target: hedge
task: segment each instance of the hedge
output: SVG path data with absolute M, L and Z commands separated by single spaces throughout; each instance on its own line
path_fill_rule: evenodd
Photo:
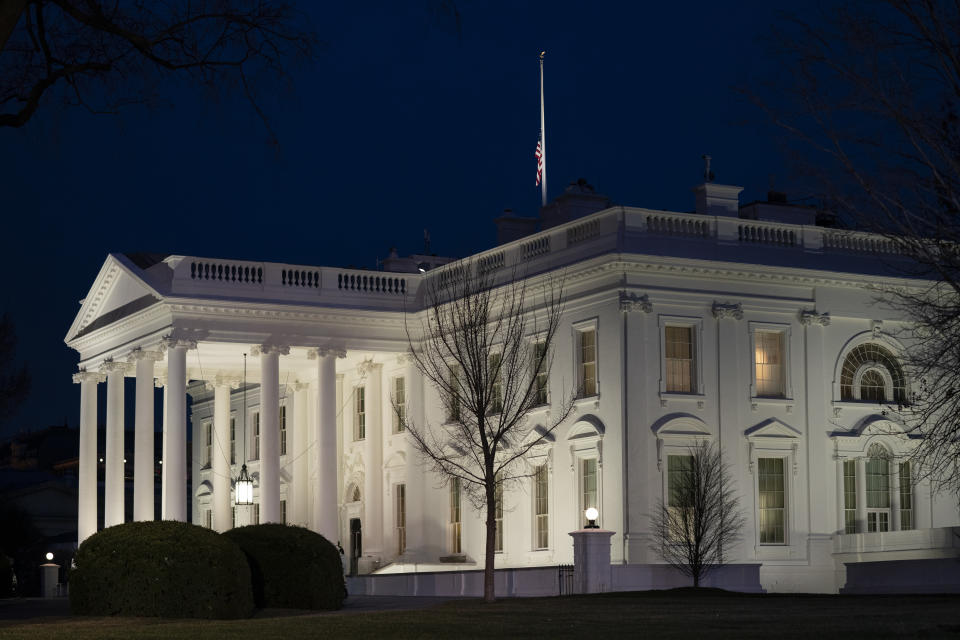
M 347 594 L 343 574 L 341 556 L 337 548 L 322 536 L 305 528 L 278 524 L 263 524 L 236 528 L 222 534 L 237 543 L 247 556 L 250 566 L 256 607 L 298 608 L 303 609 L 340 609 Z
M 178 618 L 242 618 L 252 615 L 253 605 L 250 570 L 243 552 L 229 539 L 205 528 L 181 522 L 164 521 L 127 523 L 105 529 L 87 539 L 78 549 L 70 576 L 70 600 L 72 613 L 80 615 L 156 616 Z

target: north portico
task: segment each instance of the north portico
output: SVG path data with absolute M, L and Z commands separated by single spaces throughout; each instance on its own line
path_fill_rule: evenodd
M 135 402 L 133 520 L 153 519 L 155 464 L 161 467 L 162 519 L 188 520 L 187 388 L 201 383 L 214 392 L 213 439 L 217 453 L 207 461 L 213 528 L 223 531 L 234 525 L 232 487 L 243 460 L 224 454 L 231 440 L 231 406 L 246 389 L 258 388 L 257 456 L 244 455 L 254 466 L 259 522 L 281 522 L 281 473 L 300 480 L 287 520 L 309 526 L 335 542 L 339 539 L 337 363 L 401 356 L 408 348 L 402 313 L 404 298 L 413 293 L 406 277 L 372 276 L 368 273 L 230 261 L 201 261 L 174 256 L 161 259 L 111 254 L 106 260 L 66 339 L 82 356 L 73 380 L 81 386 L 78 537 L 79 543 L 97 531 L 97 424 L 107 418 L 104 482 L 104 527 L 124 522 L 124 402 Z M 297 450 L 295 461 L 284 451 L 290 469 L 281 469 L 280 396 L 290 394 L 292 401 L 284 418 L 297 425 L 288 448 Z M 154 386 L 163 389 L 163 451 L 154 451 Z M 106 407 L 97 407 L 98 384 L 107 384 Z M 124 378 L 136 378 L 136 394 L 124 394 Z

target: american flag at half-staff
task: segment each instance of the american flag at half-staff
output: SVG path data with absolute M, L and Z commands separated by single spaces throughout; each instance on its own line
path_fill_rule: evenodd
M 536 157 L 537 159 L 537 180 L 536 184 L 541 187 L 542 199 L 542 206 L 546 206 L 547 202 L 546 150 L 545 135 L 544 103 L 543 84 L 543 62 L 545 51 L 541 51 L 539 58 L 540 72 L 540 116 L 541 120 L 540 135 L 537 145 Z
M 540 186 L 542 178 L 543 168 L 543 160 L 541 140 L 538 140 L 535 155 L 537 159 L 537 165 L 536 186 Z

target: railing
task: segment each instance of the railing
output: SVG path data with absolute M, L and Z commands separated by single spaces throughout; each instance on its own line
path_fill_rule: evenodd
M 562 564 L 557 566 L 558 580 L 558 595 L 571 595 L 575 593 L 574 584 L 574 565 L 570 564 Z
M 593 218 L 581 223 L 567 229 L 567 242 L 568 246 L 596 237 L 600 234 L 600 218 Z
M 337 289 L 345 291 L 380 293 L 394 295 L 401 295 L 406 293 L 406 278 L 382 274 L 339 272 L 337 276 Z
M 521 259 L 525 261 L 541 255 L 549 254 L 551 248 L 549 235 L 545 235 L 523 243 L 521 246 Z
M 262 284 L 263 272 L 262 263 L 247 263 L 196 259 L 189 262 L 189 277 L 194 280 L 205 281 L 212 281 L 245 284 Z
M 645 218 L 646 228 L 649 233 L 701 237 L 709 237 L 713 235 L 712 228 L 710 221 L 694 217 L 690 215 L 662 213 L 664 214 L 647 214 Z
M 797 232 L 793 229 L 771 223 L 740 223 L 738 227 L 738 238 L 740 242 L 794 247 L 798 245 Z
M 903 255 L 904 252 L 898 242 L 884 237 L 862 232 L 834 230 L 824 231 L 824 247 L 829 249 L 862 253 L 898 255 Z

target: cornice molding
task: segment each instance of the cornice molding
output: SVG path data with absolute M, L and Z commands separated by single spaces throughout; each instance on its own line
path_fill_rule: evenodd
M 815 310 L 800 310 L 799 315 L 800 323 L 805 326 L 809 326 L 816 325 L 825 327 L 830 325 L 831 320 L 829 312 L 819 313 Z
M 100 370 L 109 374 L 118 372 L 124 374 L 124 375 L 130 372 L 132 368 L 131 363 L 116 361 L 109 359 L 101 363 Z
M 331 347 L 322 347 L 312 348 L 307 351 L 307 356 L 309 360 L 330 356 L 340 359 L 346 358 L 347 352 L 345 348 L 341 347 Z
M 88 382 L 101 383 L 105 381 L 106 376 L 98 372 L 82 370 L 72 375 L 72 379 L 73 383 L 78 384 Z
M 155 362 L 163 360 L 164 354 L 162 350 L 155 351 L 142 349 L 138 347 L 131 351 L 129 357 L 129 361 L 136 362 L 140 360 L 150 360 Z
M 739 303 L 724 303 L 714 302 L 712 306 L 712 315 L 718 320 L 726 318 L 741 320 L 743 317 L 742 305 Z

